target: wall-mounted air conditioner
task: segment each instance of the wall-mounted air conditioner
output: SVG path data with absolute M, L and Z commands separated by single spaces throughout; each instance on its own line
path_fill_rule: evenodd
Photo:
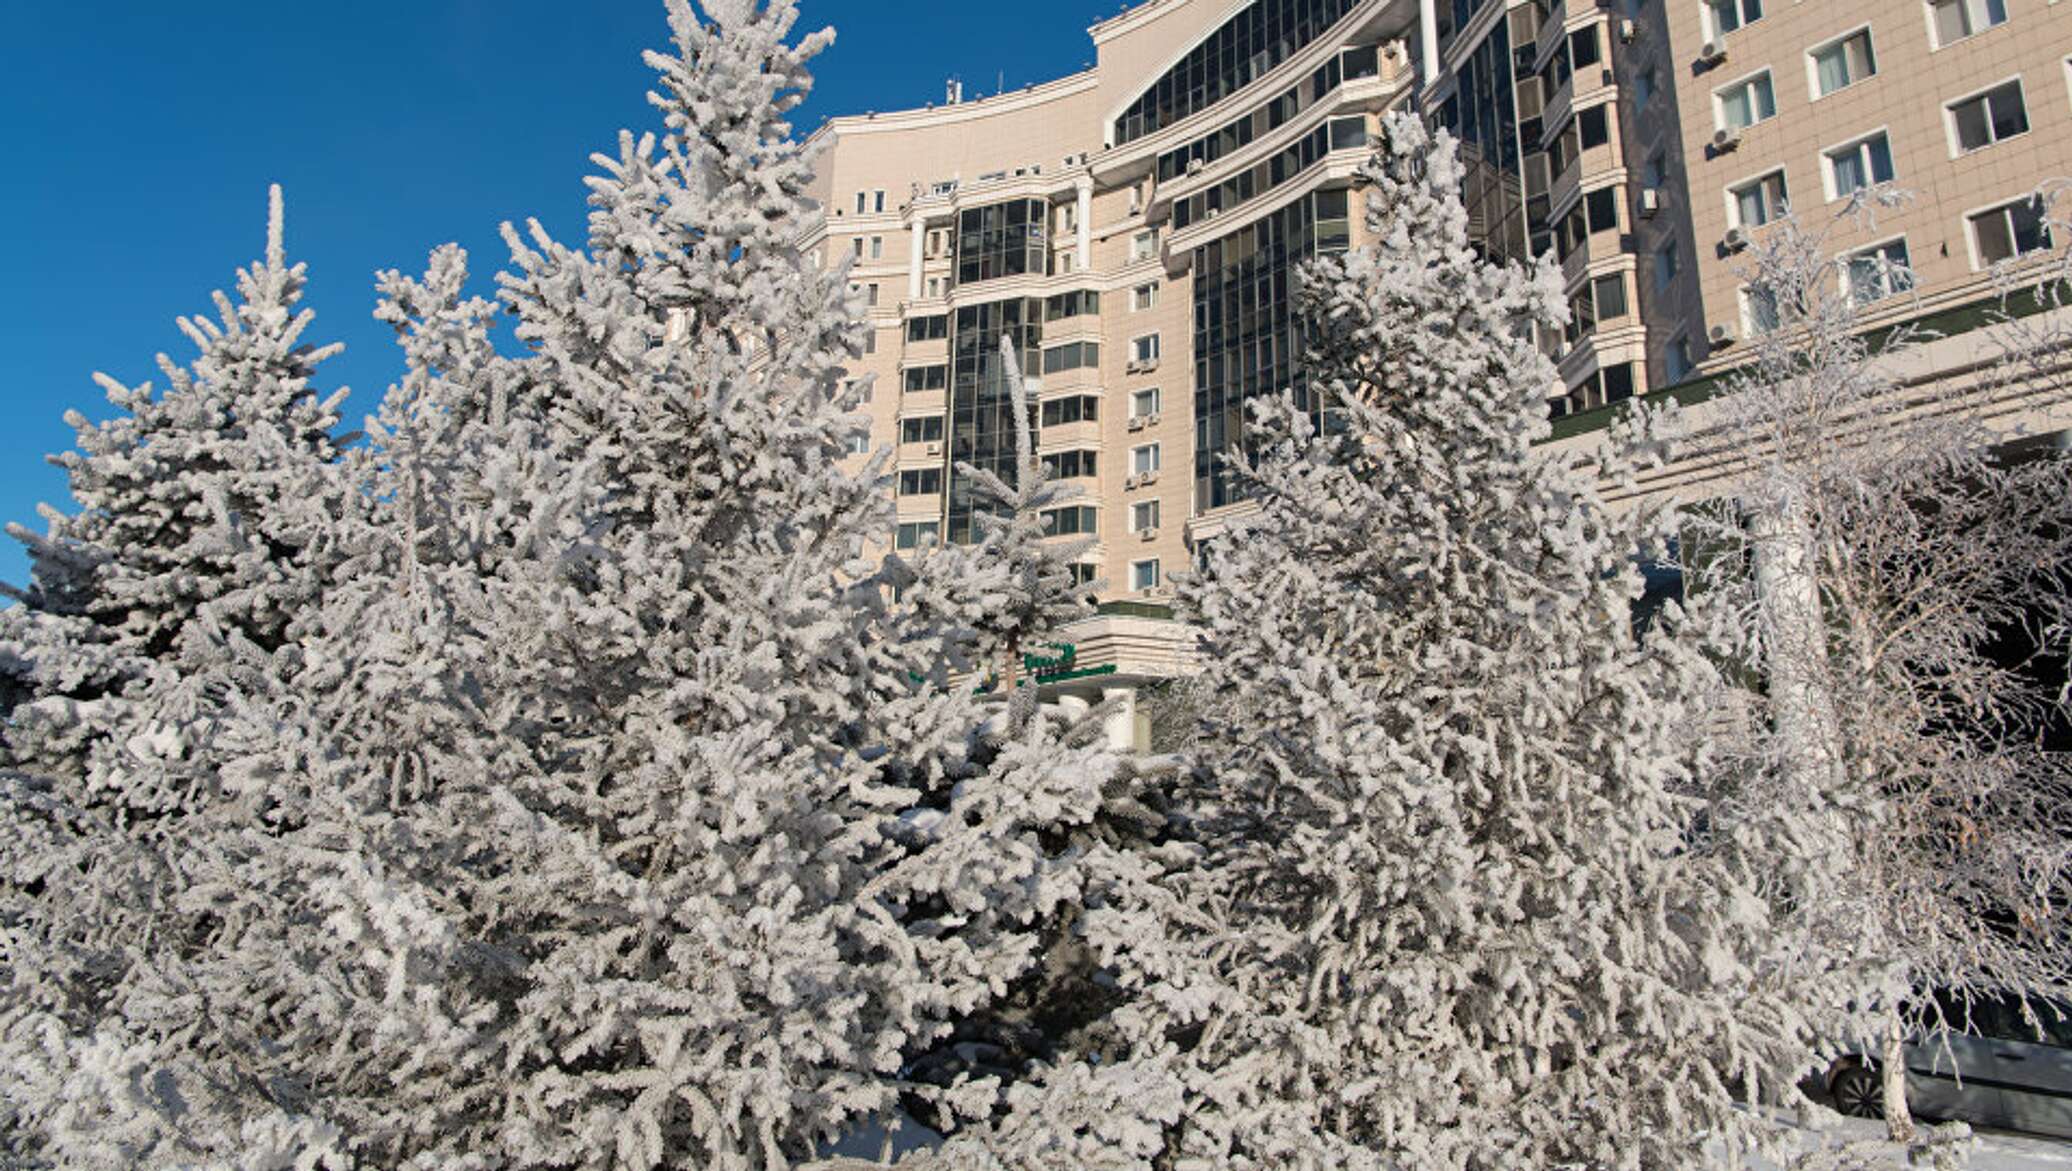
M 1733 128 L 1722 128 L 1716 132 L 1711 141 L 1711 145 L 1715 151 L 1724 152 L 1733 150 L 1740 144 L 1741 136 L 1741 130 Z
M 1716 347 L 1730 346 L 1737 341 L 1737 331 L 1733 325 L 1722 323 L 1712 327 L 1708 335 L 1712 345 Z
M 1139 530 L 1140 540 L 1149 541 L 1156 539 L 1159 535 L 1159 531 L 1157 527 L 1147 527 Z
M 1146 419 L 1141 416 L 1128 418 L 1126 426 L 1128 430 L 1133 432 L 1142 430 L 1146 424 Z
M 1619 37 L 1622 43 L 1631 44 L 1635 42 L 1639 34 L 1639 27 L 1636 21 L 1632 19 L 1623 19 L 1619 21 L 1618 30 Z
M 1722 246 L 1729 252 L 1737 252 L 1747 248 L 1749 241 L 1748 233 L 1738 226 L 1727 230 L 1722 240 Z
M 1702 44 L 1699 53 L 1699 59 L 1702 64 L 1713 65 L 1725 60 L 1727 53 L 1726 47 L 1722 41 L 1710 40 Z
M 1659 188 L 1653 187 L 1646 187 L 1640 192 L 1639 201 L 1640 214 L 1645 218 L 1652 218 L 1660 212 L 1662 205 L 1662 194 Z
M 942 445 L 939 443 L 928 443 L 925 448 L 925 454 L 929 456 L 940 456 L 942 453 Z

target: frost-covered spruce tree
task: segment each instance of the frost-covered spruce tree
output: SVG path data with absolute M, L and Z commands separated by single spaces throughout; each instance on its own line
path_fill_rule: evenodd
M 340 558 L 323 608 L 282 652 L 226 671 L 190 700 L 207 735 L 144 767 L 219 776 L 241 795 L 178 861 L 222 927 L 133 966 L 153 983 L 111 999 L 132 1033 L 227 996 L 251 1006 L 233 1024 L 178 1033 L 182 1050 L 258 1091 L 219 1108 L 318 1119 L 370 1166 L 775 1168 L 930 1086 L 906 1079 L 907 1066 L 1039 965 L 1045 925 L 1077 896 L 1072 828 L 1097 816 L 1122 769 L 1108 749 L 1045 718 L 989 734 L 974 665 L 1036 606 L 1007 551 L 874 564 L 858 554 L 893 528 L 881 470 L 841 470 L 856 419 L 838 376 L 861 349 L 861 324 L 842 271 L 823 272 L 801 253 L 809 162 L 784 123 L 825 34 L 791 43 L 792 6 L 671 4 L 677 53 L 654 56 L 669 135 L 626 140 L 595 181 L 589 246 L 567 249 L 535 227 L 501 298 L 531 354 L 505 365 L 488 357 L 456 266 L 438 259 L 423 283 L 389 282 L 383 314 L 403 327 L 413 373 L 385 406 L 323 533 Z M 954 1086 L 953 1113 L 986 1113 L 997 1087 L 986 1077 Z
M 1289 399 L 1261 413 L 1268 444 L 1248 473 L 1258 518 L 1209 548 L 1206 567 L 1180 590 L 1202 627 L 1211 715 L 1195 783 L 1178 798 L 1194 813 L 1197 863 L 1170 883 L 1200 915 L 1165 919 L 1195 959 L 1110 933 L 1121 978 L 1140 987 L 1137 1065 L 1148 1091 L 1178 1077 L 1187 1105 L 1160 1115 L 1162 1158 L 1177 1166 L 1458 1168 L 1695 1166 L 1759 1137 L 1733 1099 L 1789 1096 L 1803 1039 L 1755 965 L 1768 936 L 1763 906 L 1696 845 L 1702 721 L 1721 690 L 1717 676 L 1674 622 L 1644 641 L 1635 635 L 1636 558 L 1662 545 L 1662 516 L 1612 514 L 1587 478 L 1535 453 L 1554 370 L 1534 345 L 1534 327 L 1558 327 L 1562 310 L 1555 273 L 1489 265 L 1470 246 L 1453 145 L 1408 116 L 1392 116 L 1368 170 L 1375 246 L 1314 264 L 1300 292 L 1324 427 Z M 1640 444 L 1656 419 L 1626 434 Z
M 1913 1027 L 1945 1025 L 1930 996 L 2062 996 L 2072 979 L 2072 941 L 2059 922 L 2072 891 L 2072 844 L 2060 812 L 2072 795 L 2072 770 L 2042 737 L 2065 720 L 2063 647 L 2072 561 L 2072 466 L 2056 451 L 2010 449 L 2018 435 L 1994 419 L 2013 401 L 2058 389 L 2037 358 L 2049 345 L 2046 326 L 1999 326 L 2010 348 L 1977 386 L 1921 399 L 1903 381 L 1926 338 L 1909 329 L 1869 331 L 1872 301 L 1913 287 L 1904 265 L 1832 257 L 1826 231 L 1787 216 L 1751 248 L 1750 285 L 1774 326 L 1750 340 L 1751 361 L 1728 381 L 1697 441 L 1713 448 L 1735 484 L 1732 500 L 1700 526 L 1699 600 L 1740 628 L 1739 661 L 1765 684 L 1748 696 L 1747 755 L 1737 768 L 1739 822 L 1759 831 L 1749 866 L 1790 877 L 1791 924 L 1830 979 L 1883 1067 L 1883 1087 L 1854 1072 L 1844 1088 L 1851 1109 L 1885 1108 L 1892 1138 L 1912 1140 L 1899 1045 Z M 2048 300 L 2065 275 L 2062 265 L 2032 258 L 2006 280 Z M 1903 196 L 1882 189 L 1855 201 L 1831 223 L 1839 231 L 1866 223 Z
M 95 375 L 119 413 L 102 423 L 70 411 L 79 449 L 52 458 L 65 471 L 77 513 L 46 508 L 47 534 L 10 527 L 31 553 L 33 576 L 4 622 L 4 659 L 18 699 L 44 700 L 16 718 L 8 739 L 20 757 L 79 756 L 84 727 L 107 714 L 101 701 L 154 663 L 171 662 L 197 618 L 211 631 L 231 630 L 265 648 L 280 645 L 292 615 L 312 597 L 317 576 L 299 535 L 278 523 L 283 503 L 310 494 L 336 453 L 333 435 L 344 390 L 325 396 L 312 385 L 317 366 L 342 348 L 303 340 L 314 314 L 300 306 L 307 269 L 286 259 L 280 189 L 271 190 L 266 256 L 238 273 L 237 295 L 215 294 L 218 318 L 180 317 L 179 326 L 200 352 L 185 368 L 159 355 L 167 386 L 161 391 Z

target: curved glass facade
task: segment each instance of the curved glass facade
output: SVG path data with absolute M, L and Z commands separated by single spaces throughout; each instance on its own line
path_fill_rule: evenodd
M 1121 145 L 1163 129 L 1230 96 L 1319 37 L 1353 8 L 1357 0 L 1257 0 L 1195 47 L 1123 112 L 1115 126 L 1115 145 Z
M 1001 355 L 1001 338 L 1009 337 L 1018 351 L 1023 370 L 1033 374 L 1040 360 L 1044 301 L 1030 297 L 959 307 L 955 315 L 950 406 L 949 490 L 946 511 L 948 540 L 964 544 L 974 540 L 973 513 L 990 506 L 976 498 L 975 485 L 958 468 L 964 463 L 993 472 L 1010 484 L 1016 483 L 1014 420 L 1011 396 Z
M 1023 274 L 1043 275 L 1047 268 L 1047 202 L 1039 199 L 1018 199 L 961 211 L 957 237 L 957 278 L 959 285 Z
M 1292 271 L 1303 261 L 1319 254 L 1343 251 L 1349 245 L 1348 192 L 1338 188 L 1307 195 L 1231 235 L 1194 250 L 1194 329 L 1197 510 L 1207 510 L 1239 500 L 1238 486 L 1224 455 L 1246 449 L 1247 403 L 1255 397 L 1294 387 L 1300 400 L 1307 390 L 1301 363 L 1304 341 L 1290 298 Z

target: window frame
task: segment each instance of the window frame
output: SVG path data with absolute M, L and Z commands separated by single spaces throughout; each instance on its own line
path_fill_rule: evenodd
M 1778 117 L 1774 72 L 1768 65 L 1714 88 L 1711 95 L 1716 130 L 1744 133 Z M 1770 94 L 1770 113 L 1740 126 L 1732 125 L 1725 116 L 1726 107 L 1725 96 L 1729 91 L 1745 90 L 1759 79 L 1767 81 Z M 1756 108 L 1751 104 L 1751 112 Z
M 1947 42 L 1941 39 L 1936 18 L 1938 0 L 1923 0 L 1922 8 L 1930 51 L 1935 52 L 1956 45 L 1968 42 L 1995 29 L 2011 23 L 2013 13 L 2007 10 L 2005 0 L 2000 0 L 2003 17 L 2000 21 L 1977 28 Z M 1969 4 L 1973 0 L 1956 0 L 1961 5 Z M 1994 0 L 1976 0 L 1982 4 L 1990 4 Z
M 1721 29 L 1718 22 L 1718 5 L 1721 0 L 1700 0 L 1702 27 L 1707 35 L 1706 39 L 1717 41 L 1723 40 L 1726 36 L 1764 19 L 1768 14 L 1761 0 L 1756 0 L 1757 15 L 1752 19 L 1747 16 L 1748 0 L 1723 0 L 1735 8 L 1737 23 L 1733 29 Z
M 1787 166 L 1780 165 L 1727 185 L 1724 191 L 1728 226 L 1750 232 L 1774 223 L 1783 216 L 1790 205 L 1790 186 Z M 1749 189 L 1762 187 L 1773 178 L 1777 180 L 1779 189 L 1778 207 L 1765 209 L 1769 212 L 1760 223 L 1750 223 L 1743 219 L 1740 196 Z
M 1160 303 L 1162 282 L 1156 280 L 1140 283 L 1132 287 L 1130 303 L 1131 312 L 1143 312 L 1154 308 Z M 1148 292 L 1148 297 L 1144 295 Z
M 1941 103 L 1950 159 L 1955 160 L 1976 154 L 2027 136 L 2033 131 L 2033 123 L 2028 114 L 2028 94 L 2021 74 L 2017 73 Z M 1985 102 L 1986 127 L 1992 133 L 1994 119 L 1990 96 L 2012 85 L 2021 103 L 2023 130 L 2003 137 L 1996 137 L 1977 147 L 1966 148 L 1962 145 L 1956 114 L 1957 107 L 1976 101 Z
M 1751 338 L 1762 336 L 1782 327 L 1781 307 L 1775 305 L 1775 293 L 1771 294 L 1773 305 L 1772 310 L 1774 321 L 1767 329 L 1756 329 L 1754 306 L 1757 300 L 1757 290 L 1753 285 L 1743 284 L 1737 287 L 1737 299 L 1740 321 L 1744 336 Z
M 1840 189 L 1835 168 L 1835 156 L 1855 151 L 1863 162 L 1870 162 L 1866 149 L 1871 142 L 1882 137 L 1885 141 L 1887 159 L 1892 165 L 1892 177 L 1884 180 L 1873 179 L 1863 190 L 1897 180 L 1896 156 L 1893 150 L 1889 125 L 1880 126 L 1824 149 L 1820 151 L 1823 191 L 1826 202 L 1830 203 L 1851 197 L 1855 189 L 1845 192 Z M 1866 173 L 1871 174 L 1874 169 L 1866 165 Z
M 1160 588 L 1163 584 L 1160 557 L 1132 560 L 1129 564 L 1131 592 L 1141 594 Z M 1142 572 L 1148 568 L 1150 577 L 1149 584 L 1139 584 Z
M 1159 331 L 1152 331 L 1130 337 L 1129 361 L 1133 363 L 1156 363 L 1162 359 L 1162 344 Z M 1142 343 L 1150 341 L 1151 354 L 1146 355 L 1141 352 Z
M 1130 391 L 1129 419 L 1148 418 L 1162 414 L 1162 387 L 1153 386 Z M 1137 408 L 1138 396 L 1146 394 L 1151 396 L 1151 410 L 1139 412 Z
M 1862 82 L 1880 75 L 1875 36 L 1871 22 L 1866 22 L 1806 50 L 1805 57 L 1808 80 L 1809 100 L 1814 102 L 1854 88 Z M 1831 49 L 1843 48 L 1845 67 L 1847 62 L 1846 43 L 1860 35 L 1865 37 L 1870 70 L 1860 77 L 1854 76 L 1834 90 L 1824 92 L 1820 89 L 1819 54 Z
M 1884 302 L 1913 291 L 1919 286 L 1919 276 L 1912 269 L 1911 248 L 1904 233 L 1899 233 L 1850 250 L 1838 257 L 1838 276 L 1844 296 L 1849 298 L 1859 309 L 1868 310 Z M 1887 271 L 1887 289 L 1880 297 L 1865 301 L 1856 298 L 1851 275 L 1851 263 L 1869 254 L 1881 252 L 1896 243 L 1906 254 L 1906 267 L 1911 276 L 1911 283 L 1905 288 L 1891 287 Z
M 1162 527 L 1161 502 L 1157 497 L 1149 500 L 1133 501 L 1130 505 L 1128 533 L 1139 534 L 1148 529 L 1156 530 Z M 1143 523 L 1143 514 L 1148 511 L 1150 523 Z
M 2030 252 L 2015 252 L 2002 261 L 1986 261 L 1979 244 L 1976 220 L 1992 213 L 2005 213 L 2016 206 L 2036 203 L 2034 193 L 2025 193 L 1972 208 L 1963 212 L 1962 217 L 1966 242 L 1973 272 L 1990 272 L 1997 264 L 2017 262 L 2039 253 L 2047 253 L 2053 248 L 2047 211 L 2038 211 L 2044 238 L 2041 247 Z M 2014 235 L 2010 229 L 2010 242 Z
M 1135 445 L 1130 448 L 1130 475 L 1140 475 L 1158 473 L 1162 471 L 1162 444 L 1157 441 Z M 1142 457 L 1148 455 L 1148 467 L 1139 465 L 1145 461 Z

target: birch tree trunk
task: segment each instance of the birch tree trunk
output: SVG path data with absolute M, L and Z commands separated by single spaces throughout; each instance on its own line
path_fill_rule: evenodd
M 1904 1033 L 1902 1023 L 1896 1011 L 1888 1015 L 1882 1067 L 1884 1114 L 1890 1140 L 1899 1143 L 1912 1143 L 1916 1137 L 1916 1129 L 1906 1098 L 1904 1046 Z
M 1818 807 L 1827 803 L 1841 782 L 1841 754 L 1812 532 L 1803 501 L 1795 492 L 1773 506 L 1758 510 L 1751 521 L 1756 557 L 1756 582 L 1767 649 L 1771 706 L 1776 728 L 1780 770 L 1796 795 Z

